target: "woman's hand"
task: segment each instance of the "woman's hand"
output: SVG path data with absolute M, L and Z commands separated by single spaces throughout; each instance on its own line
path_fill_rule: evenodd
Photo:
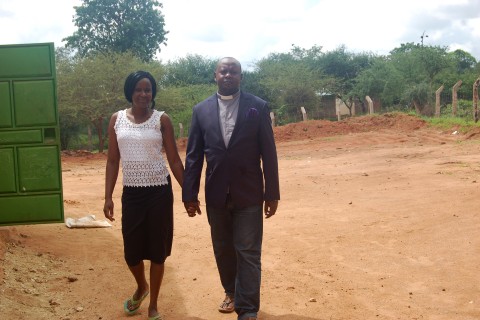
M 193 217 L 197 214 L 201 215 L 202 213 L 200 207 L 200 201 L 192 201 L 188 202 L 184 202 L 184 205 L 189 217 Z
M 105 202 L 103 211 L 106 218 L 111 221 L 114 221 L 114 204 L 112 200 L 113 199 L 106 199 Z

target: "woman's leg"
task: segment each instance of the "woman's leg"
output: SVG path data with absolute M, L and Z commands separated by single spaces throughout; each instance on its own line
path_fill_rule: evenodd
M 129 266 L 129 268 L 131 272 L 134 277 L 137 284 L 137 289 L 134 294 L 133 296 L 133 300 L 138 301 L 149 291 L 149 286 L 146 280 L 145 276 L 144 265 L 143 261 L 138 264 L 134 266 Z M 132 303 L 129 300 L 128 309 L 132 310 L 136 308 L 138 306 L 130 304 Z
M 145 233 L 143 223 L 145 210 L 143 207 L 142 195 L 137 188 L 129 187 L 124 187 L 122 197 L 122 233 L 124 244 L 124 257 L 130 271 L 134 277 L 137 285 L 137 289 L 133 296 L 133 301 L 138 301 L 148 292 L 149 288 L 145 275 L 144 264 L 143 260 L 145 255 L 144 252 L 145 243 L 144 236 Z M 127 307 L 131 310 L 136 308 L 136 305 L 132 306 L 132 301 L 129 301 Z
M 151 262 L 150 271 L 150 303 L 148 309 L 148 317 L 152 317 L 158 314 L 157 300 L 158 300 L 159 293 L 163 278 L 164 272 L 164 263 L 160 264 Z
M 169 184 L 152 188 L 152 193 L 148 196 L 149 206 L 147 213 L 147 230 L 148 238 L 147 255 L 150 262 L 150 303 L 148 309 L 148 316 L 153 317 L 159 314 L 157 302 L 164 274 L 164 263 L 166 258 L 170 255 L 172 246 L 173 236 L 173 193 L 169 176 Z

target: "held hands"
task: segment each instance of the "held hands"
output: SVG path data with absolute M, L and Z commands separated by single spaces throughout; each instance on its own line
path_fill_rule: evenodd
M 278 200 L 272 200 L 268 201 L 265 201 L 264 208 L 264 213 L 266 218 L 270 218 L 271 216 L 275 215 L 278 205 Z
M 114 204 L 112 200 L 113 199 L 106 199 L 105 202 L 103 210 L 105 216 L 108 220 L 113 221 L 115 220 L 113 216 L 114 216 Z
M 200 207 L 200 201 L 192 201 L 188 202 L 184 202 L 184 205 L 186 210 L 189 217 L 193 217 L 196 216 L 197 212 L 200 216 L 202 213 Z

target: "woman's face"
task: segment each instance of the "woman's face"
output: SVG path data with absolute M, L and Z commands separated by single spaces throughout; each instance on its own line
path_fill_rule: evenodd
M 138 81 L 136 85 L 132 96 L 132 100 L 133 106 L 141 108 L 149 108 L 152 98 L 152 86 L 150 81 L 148 78 L 144 78 L 139 81 Z

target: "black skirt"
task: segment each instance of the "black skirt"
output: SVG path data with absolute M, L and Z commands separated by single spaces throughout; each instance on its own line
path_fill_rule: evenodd
M 173 195 L 170 176 L 169 175 L 167 185 L 147 187 L 124 187 L 122 195 L 122 232 L 124 244 L 124 255 L 128 266 L 135 266 L 145 259 L 155 263 L 162 264 L 171 253 L 173 237 Z

